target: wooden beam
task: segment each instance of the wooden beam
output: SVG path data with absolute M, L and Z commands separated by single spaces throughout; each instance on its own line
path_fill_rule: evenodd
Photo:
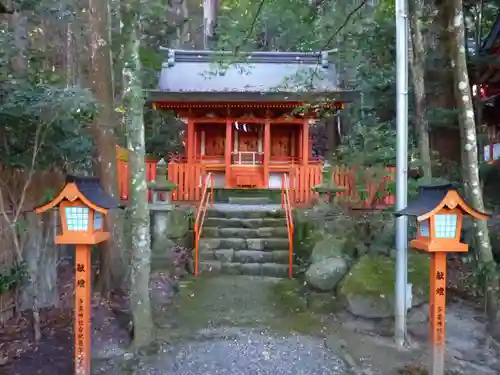
M 299 118 L 282 116 L 275 118 L 271 118 L 273 125 L 278 125 L 301 124 L 304 122 L 304 118 Z M 238 120 L 236 121 L 252 124 L 256 123 L 261 124 L 265 123 L 268 118 L 252 117 L 231 117 L 232 120 Z M 198 124 L 208 123 L 219 124 L 223 124 L 228 120 L 224 118 L 217 118 L 201 117 L 199 118 L 194 118 L 193 121 Z
M 193 119 L 192 118 L 188 118 L 187 129 L 187 158 L 188 164 L 192 164 L 194 159 L 195 145 L 194 123 Z
M 302 163 L 304 165 L 308 165 L 309 161 L 309 123 L 308 119 L 304 119 L 303 121 L 302 130 L 302 143 L 301 147 Z
M 225 187 L 227 188 L 231 187 L 231 176 L 232 142 L 232 127 L 233 121 L 229 117 L 226 121 L 226 128 L 225 151 Z
M 268 188 L 269 186 L 269 172 L 270 150 L 271 152 L 270 145 L 271 140 L 270 137 L 270 120 L 266 119 L 264 127 L 264 131 L 263 154 L 263 172 L 264 184 L 264 188 Z

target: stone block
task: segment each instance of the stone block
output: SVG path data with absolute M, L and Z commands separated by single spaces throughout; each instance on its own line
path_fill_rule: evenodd
M 249 275 L 261 276 L 262 274 L 262 265 L 259 263 L 246 263 L 241 265 L 240 269 L 242 274 Z
M 284 278 L 288 276 L 289 269 L 288 265 L 272 263 L 263 263 L 262 266 L 262 272 L 263 276 L 268 276 L 273 277 Z
M 225 262 L 233 262 L 235 251 L 231 249 L 227 250 L 225 249 L 214 250 L 214 255 L 215 259 L 224 263 Z
M 235 275 L 241 274 L 241 264 L 239 263 L 227 262 L 223 262 L 222 264 L 221 262 L 222 270 L 221 270 L 224 274 Z

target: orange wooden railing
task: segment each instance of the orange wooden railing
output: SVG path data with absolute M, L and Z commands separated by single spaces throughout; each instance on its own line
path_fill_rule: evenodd
M 345 187 L 345 191 L 337 193 L 338 201 L 347 204 L 349 204 L 358 208 L 372 209 L 389 207 L 395 204 L 395 196 L 390 194 L 388 190 L 388 185 L 393 178 L 396 170 L 394 167 L 386 167 L 384 176 L 380 175 L 380 170 L 377 177 L 373 177 L 370 182 L 366 183 L 366 198 L 362 199 L 357 187 L 360 183 L 356 178 L 356 169 L 342 166 L 336 166 L 333 170 L 332 180 L 335 185 Z
M 281 193 L 282 200 L 282 207 L 285 211 L 285 215 L 286 219 L 287 229 L 289 244 L 289 278 L 291 279 L 293 276 L 293 244 L 294 226 L 290 196 L 290 180 L 288 174 L 283 174 L 282 185 L 282 195 Z
M 213 176 L 210 172 L 206 177 L 201 199 L 197 208 L 196 219 L 195 218 L 194 229 L 194 275 L 197 276 L 199 271 L 199 241 L 202 233 L 204 220 L 205 219 L 209 202 L 211 207 L 213 207 Z
M 334 166 L 332 173 L 332 181 L 335 186 L 344 187 L 344 191 L 336 194 L 338 202 L 350 205 L 354 207 L 367 209 L 372 208 L 382 208 L 390 206 L 395 203 L 395 196 L 391 195 L 387 190 L 387 186 L 395 171 L 395 168 L 386 168 L 387 176 L 375 178 L 365 185 L 367 199 L 361 199 L 361 195 L 358 191 L 359 180 L 357 182 L 355 170 L 352 168 L 341 166 Z M 294 206 L 307 205 L 319 198 L 318 193 L 314 192 L 311 188 L 322 183 L 322 167 L 318 165 L 308 165 L 306 166 L 298 166 L 291 169 L 290 178 L 292 203 Z
M 119 194 L 121 200 L 129 200 L 129 185 L 130 177 L 128 167 L 128 163 L 126 160 L 118 159 L 117 162 L 118 184 Z M 149 182 L 156 179 L 156 160 L 146 160 L 146 172 L 147 182 Z M 150 202 L 152 199 L 152 191 L 148 190 L 148 198 Z
M 386 168 L 388 176 L 376 178 L 366 186 L 367 198 L 362 200 L 357 190 L 359 183 L 356 178 L 354 169 L 337 165 L 333 170 L 332 180 L 335 185 L 344 187 L 345 191 L 337 194 L 339 202 L 356 206 L 358 208 L 381 208 L 390 206 L 395 203 L 395 196 L 390 194 L 387 190 L 388 182 L 392 179 L 391 174 L 395 173 L 395 168 Z M 176 202 L 190 202 L 195 203 L 199 202 L 202 196 L 204 178 L 206 174 L 202 164 L 189 164 L 174 162 L 170 162 L 168 168 L 168 178 L 178 186 L 171 194 L 171 201 Z M 292 206 L 300 206 L 309 205 L 318 199 L 318 194 L 311 190 L 311 188 L 322 183 L 322 165 L 293 165 L 289 167 L 290 197 Z M 118 181 L 121 200 L 128 200 L 129 194 L 129 188 L 128 184 L 129 178 L 128 166 L 126 161 L 118 159 Z M 156 178 L 156 161 L 146 160 L 146 171 L 148 182 Z M 149 191 L 149 198 L 151 201 L 152 195 Z
M 305 166 L 298 166 L 291 168 L 290 177 L 291 197 L 292 204 L 295 206 L 300 205 L 307 205 L 312 203 L 319 195 L 311 189 L 315 186 L 321 184 L 322 179 L 322 175 L 321 173 L 322 169 L 321 165 L 307 165 Z

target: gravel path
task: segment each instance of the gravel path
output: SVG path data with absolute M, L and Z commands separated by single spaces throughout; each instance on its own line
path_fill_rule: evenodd
M 134 373 L 138 375 L 266 375 L 340 375 L 348 373 L 342 360 L 332 354 L 324 347 L 323 340 L 297 335 L 276 336 L 266 333 L 242 332 L 236 337 L 215 339 L 199 342 L 190 342 L 177 344 L 171 347 L 151 364 L 143 364 L 142 369 L 137 369 Z

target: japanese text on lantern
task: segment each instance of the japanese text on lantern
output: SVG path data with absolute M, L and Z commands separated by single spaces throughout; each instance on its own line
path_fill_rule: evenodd
M 76 348 L 78 365 L 83 365 L 85 349 L 85 338 L 84 319 L 85 301 L 81 297 L 77 299 L 78 303 L 77 310 L 77 343 Z M 80 273 L 84 273 L 84 264 L 77 264 L 77 285 L 79 289 L 83 289 L 86 287 L 84 278 L 82 280 Z M 77 293 L 82 293 L 77 290 Z
M 436 333 L 435 344 L 440 345 L 444 344 L 444 312 L 446 289 L 446 279 L 444 271 L 438 270 L 436 272 L 435 279 L 436 287 L 435 291 L 436 295 L 435 316 L 435 321 L 434 321 Z

